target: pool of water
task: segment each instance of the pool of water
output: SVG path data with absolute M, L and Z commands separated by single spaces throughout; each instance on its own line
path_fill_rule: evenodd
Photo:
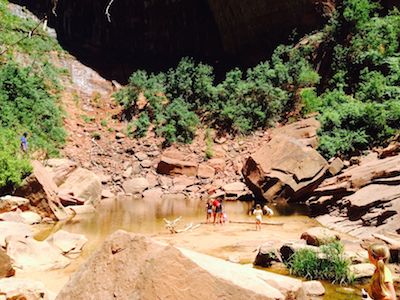
M 131 197 L 121 197 L 104 201 L 95 213 L 76 216 L 72 219 L 52 225 L 48 225 L 42 228 L 35 238 L 42 240 L 57 230 L 61 229 L 74 233 L 83 234 L 88 238 L 88 242 L 84 249 L 80 258 L 67 270 L 61 270 L 54 276 L 62 276 L 63 272 L 69 276 L 89 257 L 110 234 L 117 230 L 121 229 L 132 232 L 152 235 L 166 234 L 164 219 L 172 220 L 182 215 L 181 228 L 190 223 L 195 224 L 205 222 L 206 218 L 204 200 L 171 199 L 160 201 Z M 284 223 L 280 230 L 293 230 L 291 223 L 299 218 L 306 218 L 303 224 L 316 222 L 305 216 L 307 212 L 305 206 L 281 203 L 270 207 L 276 212 L 273 219 Z M 252 202 L 230 201 L 224 201 L 224 208 L 230 220 L 242 220 L 251 222 L 255 219 L 247 214 L 252 208 Z M 360 299 L 360 286 L 354 286 L 349 289 L 323 282 L 327 293 L 324 299 L 331 299 L 335 300 L 342 299 Z M 290 275 L 286 268 L 269 268 L 268 271 L 286 275 Z M 59 290 L 66 281 L 63 276 L 59 281 L 53 284 L 55 290 Z

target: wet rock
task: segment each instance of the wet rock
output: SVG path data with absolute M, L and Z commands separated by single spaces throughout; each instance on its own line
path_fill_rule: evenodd
M 320 252 L 319 248 L 315 246 L 308 245 L 305 243 L 301 241 L 295 241 L 291 242 L 287 242 L 282 245 L 279 250 L 279 252 L 281 259 L 284 263 L 289 262 L 293 254 L 299 250 L 304 249 L 308 249 L 316 252 L 316 253 Z
M 265 267 L 269 267 L 271 266 L 273 262 L 281 262 L 280 257 L 276 250 L 275 243 L 273 242 L 266 242 L 260 246 L 256 257 L 253 264 L 259 266 Z
M 197 163 L 190 162 L 188 161 L 184 161 L 163 156 L 157 167 L 157 171 L 159 174 L 172 175 L 177 175 L 196 176 L 198 167 Z
M 124 182 L 123 184 L 123 188 L 126 194 L 127 193 L 136 194 L 141 193 L 146 189 L 149 187 L 149 183 L 146 178 L 142 177 L 136 177 L 138 178 L 133 178 Z
M 6 250 L 8 254 L 14 262 L 15 267 L 23 270 L 42 271 L 64 268 L 71 262 L 46 241 L 39 242 L 30 237 L 12 236 L 6 237 Z
M 12 262 L 11 259 L 4 250 L 0 249 L 0 278 L 15 276 L 15 271 L 12 266 Z M 1 293 L 1 288 L 0 291 Z
M 248 158 L 244 166 L 242 171 L 248 186 L 254 194 L 268 201 L 272 201 L 282 197 L 291 200 L 298 200 L 310 195 L 312 192 L 324 178 L 327 167 L 327 162 L 317 151 L 310 147 L 306 147 L 293 138 L 285 136 L 277 136 Z
M 47 300 L 52 299 L 51 295 L 45 287 L 43 283 L 38 281 L 34 281 L 29 279 L 11 278 L 0 279 L 0 290 L 2 295 L 4 295 L 6 300 Z
M 305 232 L 301 234 L 301 239 L 303 239 L 306 241 L 307 245 L 318 246 L 324 245 L 330 243 L 334 241 L 340 240 L 340 237 L 338 233 L 323 227 L 312 227 Z
M 67 232 L 63 230 L 59 230 L 51 236 L 45 241 L 47 241 L 56 248 L 60 250 L 63 255 L 71 258 L 75 258 L 79 256 L 84 246 L 88 240 L 84 235 L 80 234 L 76 234 Z
M 94 204 L 100 201 L 101 197 L 101 193 L 102 189 L 100 180 L 98 176 L 94 173 L 88 170 L 82 168 L 78 168 L 70 174 L 64 183 L 59 187 L 60 193 L 64 193 L 67 194 L 72 192 L 76 197 L 82 198 Z
M 325 289 L 321 283 L 322 282 L 316 281 L 305 281 L 307 282 L 303 282 L 303 287 L 306 295 L 309 296 L 323 296 L 325 293 Z

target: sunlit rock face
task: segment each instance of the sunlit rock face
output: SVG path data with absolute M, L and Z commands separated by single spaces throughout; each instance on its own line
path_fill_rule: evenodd
M 277 44 L 286 41 L 294 29 L 300 34 L 318 28 L 323 22 L 323 1 L 315 0 L 158 0 L 133 1 L 129 0 L 114 0 L 109 9 L 111 23 L 104 13 L 110 0 L 15 0 L 20 4 L 25 5 L 40 15 L 48 14 L 57 30 L 58 37 L 65 47 L 80 58 L 101 71 L 110 77 L 125 77 L 138 67 L 149 69 L 164 69 L 175 64 L 181 56 L 190 56 L 215 66 L 217 70 L 230 68 L 234 66 L 250 66 L 268 57 Z M 55 8 L 56 16 L 52 13 L 53 3 L 57 3 Z

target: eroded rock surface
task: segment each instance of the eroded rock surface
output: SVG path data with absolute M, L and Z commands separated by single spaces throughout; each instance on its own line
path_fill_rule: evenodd
M 243 168 L 243 174 L 250 189 L 257 195 L 268 201 L 272 201 L 278 198 L 283 198 L 291 200 L 297 200 L 311 193 L 323 179 L 328 165 L 326 161 L 315 149 L 305 146 L 296 139 L 281 135 L 277 135 L 254 154 L 249 157 Z
M 158 243 L 144 236 L 132 234 L 122 231 L 117 231 L 107 239 L 101 247 L 70 279 L 56 298 L 65 300 L 72 299 L 197 299 L 285 299 L 289 294 L 302 296 L 302 283 L 298 280 L 242 266 L 204 255 Z

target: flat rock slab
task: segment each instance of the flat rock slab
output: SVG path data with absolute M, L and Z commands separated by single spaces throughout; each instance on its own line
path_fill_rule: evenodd
M 23 270 L 42 271 L 65 268 L 70 262 L 69 260 L 61 254 L 59 250 L 52 246 L 46 241 L 39 242 L 30 237 L 17 237 L 13 236 L 7 238 L 7 254 L 13 259 L 15 267 Z

